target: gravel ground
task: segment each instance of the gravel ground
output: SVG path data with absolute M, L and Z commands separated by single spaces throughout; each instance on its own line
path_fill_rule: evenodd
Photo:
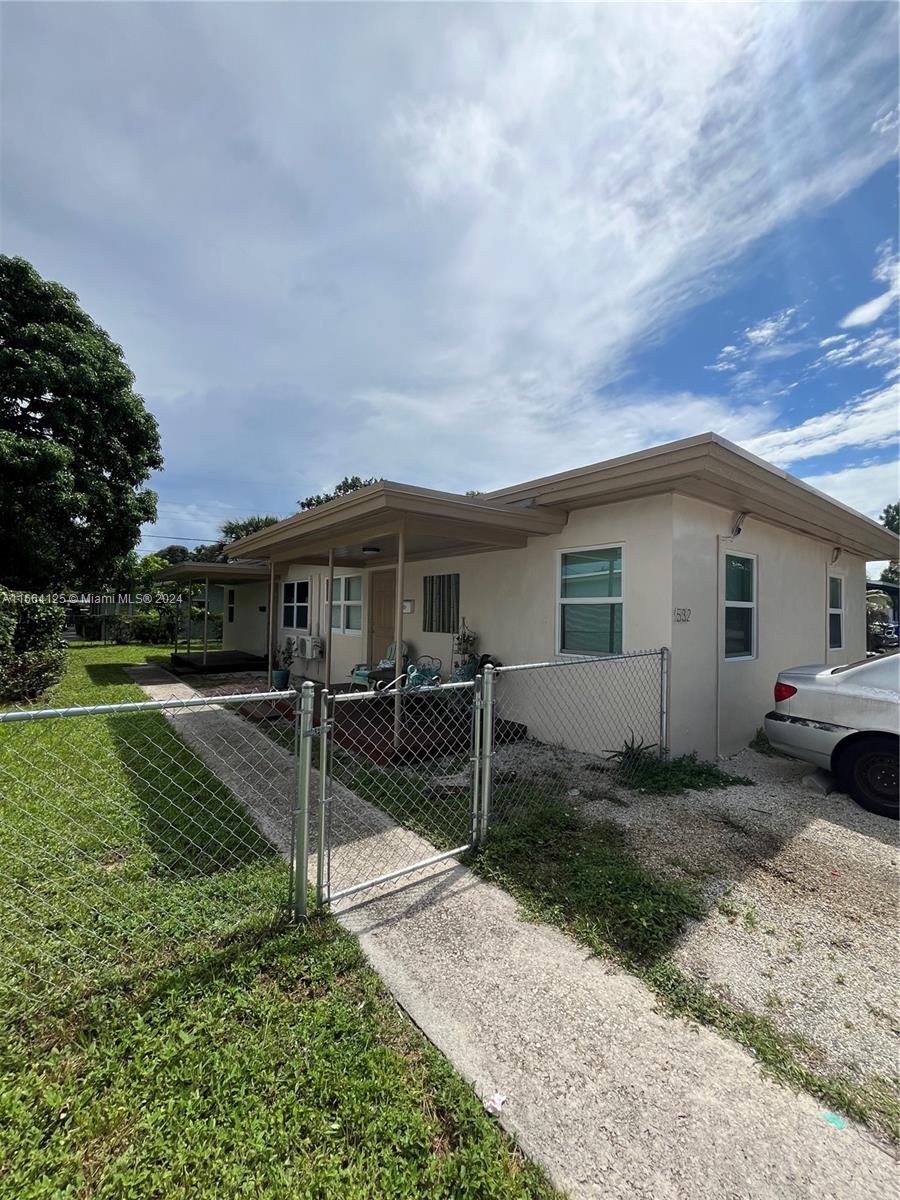
M 865 812 L 842 793 L 825 794 L 808 764 L 746 750 L 721 764 L 725 770 L 754 779 L 755 784 L 665 797 L 609 786 L 595 758 L 526 742 L 498 749 L 495 767 L 532 781 L 551 775 L 579 793 L 570 797 L 588 819 L 611 821 L 628 831 L 634 851 L 657 875 L 687 880 L 701 891 L 710 907 L 707 916 L 684 933 L 672 954 L 683 969 L 737 1005 L 768 1016 L 781 1028 L 809 1040 L 811 1065 L 837 1075 L 896 1077 L 900 1026 L 896 989 L 899 961 L 897 931 L 897 823 Z

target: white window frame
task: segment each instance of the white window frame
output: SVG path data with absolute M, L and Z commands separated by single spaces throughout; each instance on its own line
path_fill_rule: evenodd
M 311 581 L 308 577 L 284 581 L 281 586 L 281 628 L 293 630 L 305 634 L 309 634 L 311 630 Z M 296 584 L 307 584 L 307 599 L 305 603 L 296 600 Z M 297 610 L 301 607 L 305 607 L 307 611 L 306 625 L 297 625 Z M 285 608 L 293 608 L 293 623 L 289 624 L 284 621 Z M 294 587 L 294 599 L 291 603 L 285 599 L 287 586 Z
M 722 565 L 722 588 L 723 606 L 722 629 L 722 655 L 726 663 L 751 661 L 758 658 L 758 615 L 759 581 L 758 555 L 729 549 L 723 552 Z M 727 655 L 727 639 L 726 616 L 728 608 L 752 609 L 751 630 L 752 648 L 749 654 Z M 727 557 L 747 559 L 753 563 L 753 601 L 728 601 L 727 596 Z
M 625 603 L 626 583 L 626 544 L 623 540 L 603 544 L 562 548 L 556 552 L 554 589 L 555 599 L 555 652 L 557 657 L 576 659 L 586 657 L 608 657 L 620 653 L 620 651 L 598 652 L 594 655 L 587 655 L 563 650 L 561 646 L 562 632 L 562 605 L 583 604 L 617 604 L 621 606 L 622 653 L 626 646 L 626 607 Z M 606 550 L 616 549 L 620 551 L 621 573 L 621 597 L 599 597 L 563 598 L 561 594 L 562 588 L 562 560 L 564 555 Z
M 841 573 L 828 570 L 826 580 L 826 628 L 827 648 L 828 652 L 845 650 L 845 576 Z M 839 645 L 831 646 L 831 619 L 832 615 L 839 615 L 841 636 Z M 841 589 L 840 597 L 841 603 L 840 608 L 832 608 L 831 603 L 831 579 L 839 580 Z
M 362 574 L 334 575 L 335 582 L 341 582 L 341 599 L 334 602 L 340 608 L 340 621 L 338 625 L 333 624 L 333 616 L 329 585 L 329 580 L 325 578 L 323 592 L 325 598 L 324 609 L 324 626 L 334 634 L 349 636 L 361 637 L 363 633 L 363 627 L 365 619 L 363 600 L 364 591 Z M 345 580 L 360 579 L 360 600 L 346 600 L 345 595 Z M 360 628 L 346 628 L 347 607 L 360 607 Z

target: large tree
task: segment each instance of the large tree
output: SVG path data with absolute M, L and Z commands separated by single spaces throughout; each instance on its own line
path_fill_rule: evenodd
M 156 519 L 156 494 L 142 487 L 152 470 L 163 466 L 157 425 L 133 387 L 134 378 L 118 345 L 81 308 L 75 295 L 58 283 L 45 281 L 24 258 L 0 256 L 0 577 L 9 587 L 35 589 L 57 584 L 98 588 L 120 573 L 122 562 L 138 541 L 142 524 Z
M 353 477 L 345 476 L 343 480 L 335 486 L 331 492 L 312 495 L 298 501 L 299 509 L 308 510 L 326 503 L 337 498 L 351 493 L 362 488 L 378 482 L 376 477 L 362 478 L 355 474 Z
M 881 523 L 896 535 L 900 534 L 900 502 L 887 505 L 881 516 Z M 900 583 L 900 564 L 896 559 L 891 561 L 887 567 L 882 570 L 881 582 Z

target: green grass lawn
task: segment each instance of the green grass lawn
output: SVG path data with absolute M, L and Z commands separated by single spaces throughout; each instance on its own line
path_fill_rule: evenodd
M 277 916 L 286 888 L 286 869 L 225 790 L 181 742 L 161 715 L 85 717 L 0 727 L 0 872 L 4 934 L 0 967 L 4 1027 L 0 1039 L 0 1196 L 24 1200 L 40 1197 L 229 1198 L 549 1197 L 556 1194 L 490 1118 L 469 1088 L 401 1013 L 362 957 L 356 942 L 331 919 L 292 929 Z M 71 649 L 69 673 L 49 701 L 63 705 L 143 699 L 119 666 L 158 654 L 153 648 L 90 645 Z

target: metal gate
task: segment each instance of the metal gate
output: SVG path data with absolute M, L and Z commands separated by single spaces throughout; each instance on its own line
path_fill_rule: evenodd
M 482 746 L 484 701 L 483 680 L 479 677 L 474 680 L 405 690 L 401 687 L 361 693 L 322 694 L 317 738 L 319 775 L 316 871 L 317 904 L 318 908 L 450 859 L 475 847 L 479 836 L 484 758 Z
M 302 689 L 297 804 L 294 825 L 293 907 L 298 916 L 305 915 L 308 873 L 314 873 L 317 909 L 432 867 L 476 848 L 493 821 L 506 820 L 523 807 L 587 793 L 587 785 L 639 786 L 641 772 L 668 753 L 668 649 L 492 668 L 473 680 L 418 688 L 391 687 L 367 692 L 321 693 L 317 724 L 312 683 Z

